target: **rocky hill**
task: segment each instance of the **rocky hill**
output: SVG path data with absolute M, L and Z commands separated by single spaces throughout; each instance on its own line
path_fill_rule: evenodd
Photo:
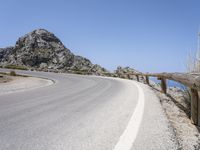
M 128 67 L 124 67 L 118 66 L 116 70 L 114 71 L 114 75 L 117 77 L 128 79 L 137 80 L 136 76 L 135 75 L 131 75 L 129 74 L 136 73 L 142 73 L 132 68 Z M 140 76 L 140 80 L 141 82 L 145 82 L 144 77 L 142 76 Z
M 44 29 L 38 29 L 33 31 L 18 39 L 15 46 L 13 47 L 1 48 L 0 51 L 0 66 L 2 67 L 11 66 L 9 65 L 16 66 L 25 67 L 29 69 L 41 70 L 46 71 L 59 71 L 64 72 L 81 73 L 101 75 L 108 72 L 107 70 L 98 65 L 95 65 L 91 63 L 91 61 L 83 57 L 74 55 L 70 50 L 66 48 L 60 40 L 52 33 Z
M 134 73 L 142 73 L 132 68 L 128 67 L 124 67 L 118 66 L 116 70 L 113 72 L 116 74 L 120 74 L 118 75 L 122 74 L 121 75 L 125 74 Z

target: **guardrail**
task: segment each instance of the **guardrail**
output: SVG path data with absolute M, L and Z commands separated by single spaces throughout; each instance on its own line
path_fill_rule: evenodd
M 147 84 L 150 85 L 149 78 L 150 77 L 157 77 L 161 82 L 161 89 L 163 93 L 167 94 L 167 80 L 172 80 L 180 83 L 186 86 L 190 89 L 191 99 L 191 120 L 193 124 L 199 126 L 200 128 L 200 73 L 130 73 L 132 74 L 127 74 L 128 79 L 132 75 L 136 76 L 138 83 L 141 75 L 144 79 L 145 79 Z

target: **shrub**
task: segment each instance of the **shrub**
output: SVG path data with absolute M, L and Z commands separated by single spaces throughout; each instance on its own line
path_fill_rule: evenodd
M 16 72 L 14 71 L 10 71 L 10 76 L 16 76 Z

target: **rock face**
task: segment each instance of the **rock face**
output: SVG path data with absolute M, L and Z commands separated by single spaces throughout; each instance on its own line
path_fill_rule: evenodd
M 98 65 L 91 64 L 90 60 L 89 60 L 83 57 L 74 55 L 70 50 L 66 48 L 58 38 L 52 33 L 51 33 L 44 29 L 39 29 L 31 32 L 22 37 L 19 38 L 14 47 L 11 47 L 0 49 L 0 66 L 12 65 L 25 66 L 32 69 L 47 70 L 54 70 L 66 72 L 71 72 L 82 71 L 86 73 L 93 74 L 100 74 L 100 75 L 107 71 L 103 68 Z
M 124 68 L 120 66 L 119 67 L 118 65 L 117 70 L 115 70 L 116 75 L 117 74 L 121 74 L 134 73 L 139 73 L 141 72 L 137 71 L 136 70 L 129 67 L 124 67 Z

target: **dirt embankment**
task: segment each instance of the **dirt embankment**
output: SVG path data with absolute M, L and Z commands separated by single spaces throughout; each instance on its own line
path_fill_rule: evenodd
M 188 92 L 179 88 L 172 87 L 168 88 L 167 95 L 161 93 L 160 90 L 160 86 L 154 83 L 152 85 L 153 89 L 159 98 L 162 106 L 171 124 L 174 129 L 174 132 L 179 142 L 180 149 L 183 150 L 199 150 L 200 148 L 200 128 L 199 128 L 191 123 L 190 116 L 190 97 Z

